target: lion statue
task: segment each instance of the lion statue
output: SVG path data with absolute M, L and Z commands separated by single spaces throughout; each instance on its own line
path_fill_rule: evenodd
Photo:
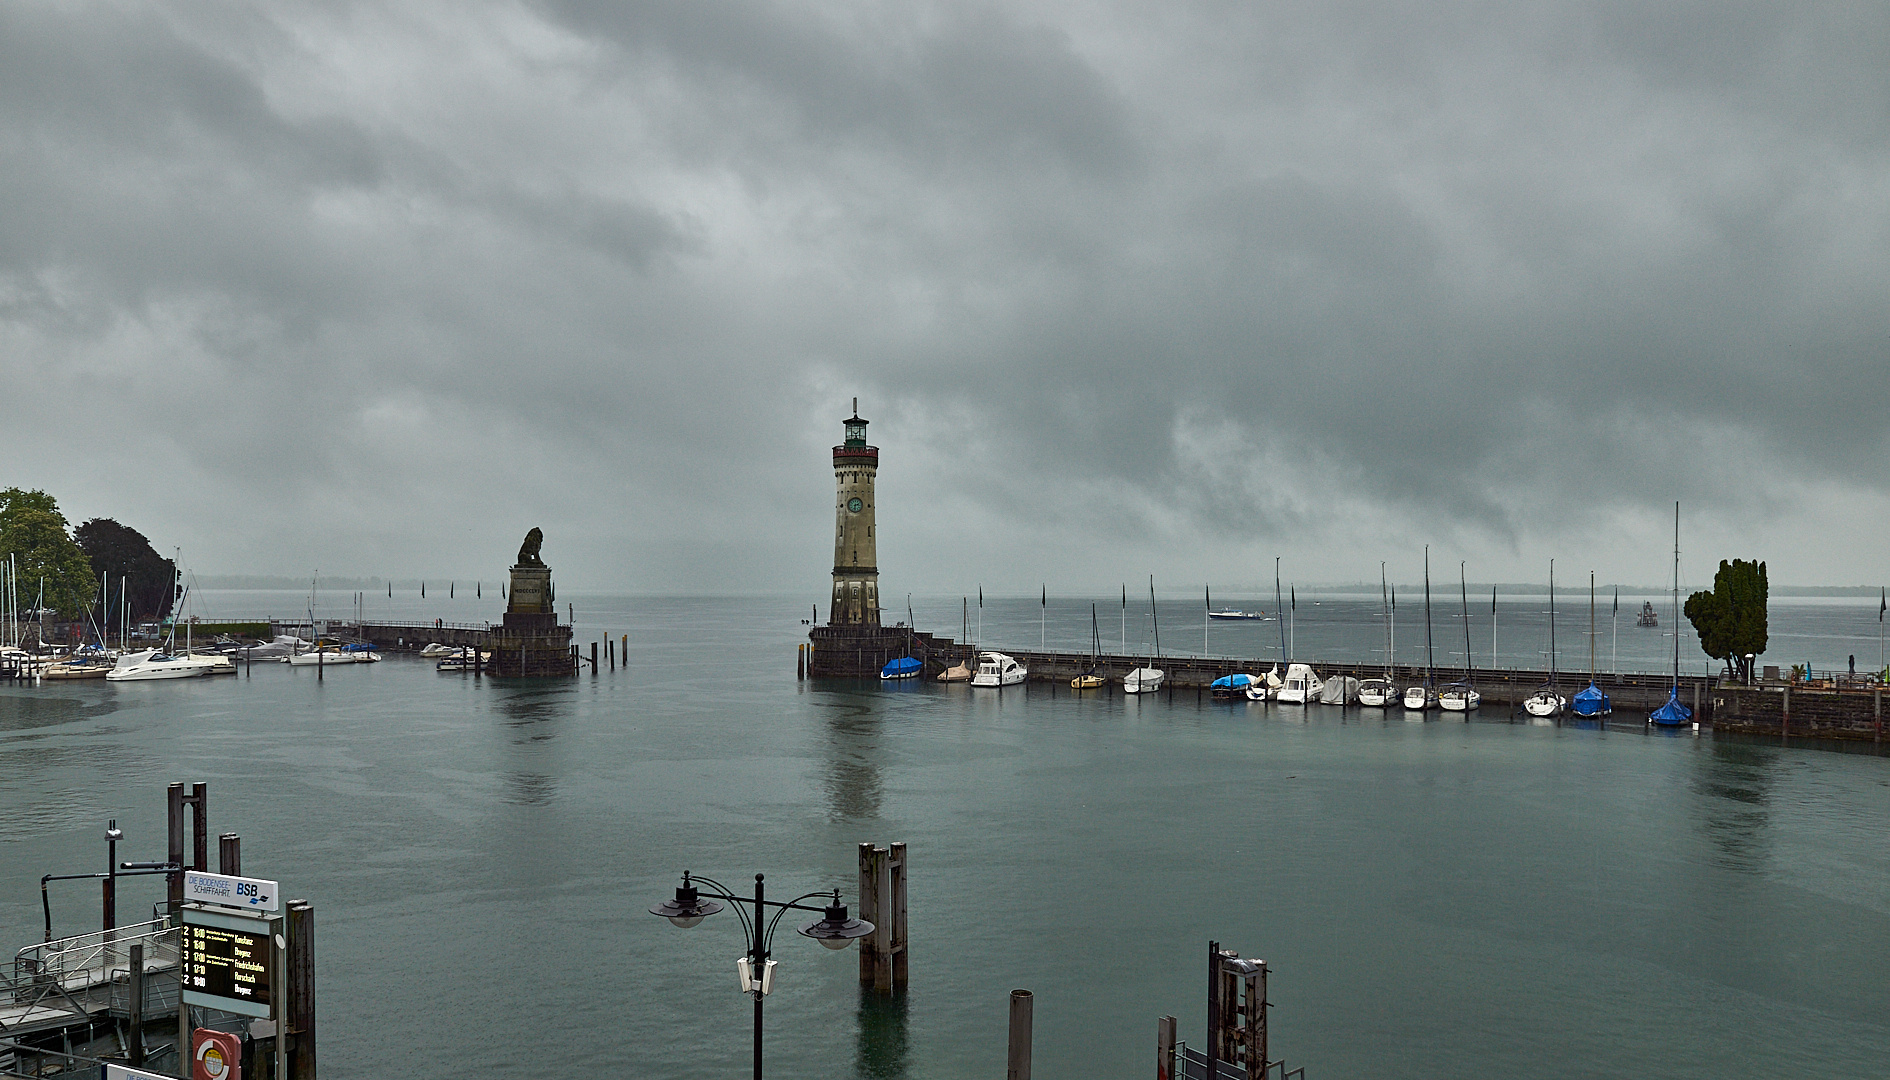
M 527 534 L 519 551 L 516 565 L 522 567 L 546 567 L 540 555 L 543 539 L 543 534 L 540 528 L 534 527 Z

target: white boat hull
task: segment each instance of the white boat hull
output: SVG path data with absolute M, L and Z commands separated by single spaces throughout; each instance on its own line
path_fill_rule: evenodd
M 209 676 L 225 669 L 234 670 L 233 666 L 224 658 L 185 656 L 172 657 L 155 653 L 142 653 L 121 658 L 118 665 L 104 675 L 108 681 L 155 681 Z
M 1403 696 L 1403 706 L 1406 710 L 1415 711 L 1424 711 L 1438 706 L 1438 699 L 1436 693 L 1422 686 L 1415 686 L 1407 689 Z
M 1438 704 L 1444 711 L 1463 712 L 1479 709 L 1480 701 L 1480 694 L 1472 690 L 1465 692 L 1446 692 L 1438 695 Z
M 1560 695 L 1549 691 L 1537 691 L 1523 702 L 1524 711 L 1532 716 L 1545 718 L 1559 715 L 1566 707 L 1566 699 Z
M 1022 684 L 1028 675 L 1027 669 L 1005 654 L 988 652 L 979 654 L 978 668 L 970 680 L 971 686 L 993 688 Z
M 1283 683 L 1274 695 L 1276 701 L 1289 704 L 1306 704 L 1317 700 L 1324 684 L 1308 666 L 1300 664 L 1290 664 Z
M 1130 694 L 1159 692 L 1165 678 L 1165 671 L 1149 667 L 1135 668 L 1123 678 L 1124 692 Z
M 1397 704 L 1399 697 L 1396 687 L 1382 679 L 1372 679 L 1361 682 L 1358 693 L 1358 701 L 1361 706 L 1380 708 Z

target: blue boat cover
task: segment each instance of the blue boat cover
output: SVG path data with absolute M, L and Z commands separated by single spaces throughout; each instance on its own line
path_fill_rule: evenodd
M 882 668 L 881 677 L 898 677 L 916 675 L 922 667 L 922 661 L 909 657 L 900 657 L 890 661 Z
M 1611 711 L 1611 704 L 1608 696 L 1591 681 L 1588 687 L 1576 693 L 1571 701 L 1571 710 L 1578 715 L 1589 716 L 1601 715 Z
M 1210 689 L 1236 690 L 1245 688 L 1257 681 L 1251 674 L 1235 674 L 1218 678 L 1211 683 Z
M 1691 721 L 1691 709 L 1679 702 L 1677 686 L 1671 688 L 1668 702 L 1651 714 L 1651 718 L 1656 724 L 1667 725 L 1678 725 Z

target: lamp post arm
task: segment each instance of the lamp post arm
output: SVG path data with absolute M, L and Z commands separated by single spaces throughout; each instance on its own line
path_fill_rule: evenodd
M 686 872 L 685 877 L 686 884 L 706 883 L 711 888 L 698 890 L 728 902 L 742 923 L 744 938 L 751 939 L 755 936 L 755 928 L 747 911 L 743 909 L 743 904 L 754 903 L 753 899 L 738 896 L 715 879 Z
M 769 904 L 781 908 L 768 923 L 765 940 L 770 949 L 776 927 L 789 910 L 815 911 L 824 914 L 826 908 L 801 905 L 798 901 L 816 897 L 833 897 L 838 904 L 838 889 L 809 893 L 797 898 L 792 902 L 777 905 Z

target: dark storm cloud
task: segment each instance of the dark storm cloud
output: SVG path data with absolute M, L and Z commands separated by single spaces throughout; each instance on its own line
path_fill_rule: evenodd
M 1615 528 L 1638 546 L 1675 497 L 1702 508 L 1708 544 L 1784 544 L 1816 575 L 1890 572 L 1849 530 L 1887 504 L 1890 422 L 1876 400 L 1890 337 L 1890 16 L 1866 6 L 1523 4 L 895 5 L 541 0 L 524 4 L 12 5 L 0 12 L 0 340 L 10 378 L 48 389 L 37 431 L 129 430 L 192 478 L 182 504 L 64 465 L 22 480 L 81 492 L 87 513 L 148 513 L 231 569 L 284 571 L 339 554 L 354 572 L 417 573 L 541 523 L 591 579 L 648 588 L 792 586 L 820 570 L 830 493 L 821 459 L 848 398 L 858 393 L 886 452 L 887 564 L 938 583 L 1002 565 L 1024 582 L 1046 575 L 1045 550 L 1072 576 L 1155 560 L 1200 577 L 1283 550 L 1330 577 L 1358 576 L 1364 555 L 1434 539 L 1498 563 L 1559 551 L 1605 563 Z M 209 446 L 239 456 L 241 470 L 204 463 Z M 1599 528 L 1569 535 L 1571 507 Z

